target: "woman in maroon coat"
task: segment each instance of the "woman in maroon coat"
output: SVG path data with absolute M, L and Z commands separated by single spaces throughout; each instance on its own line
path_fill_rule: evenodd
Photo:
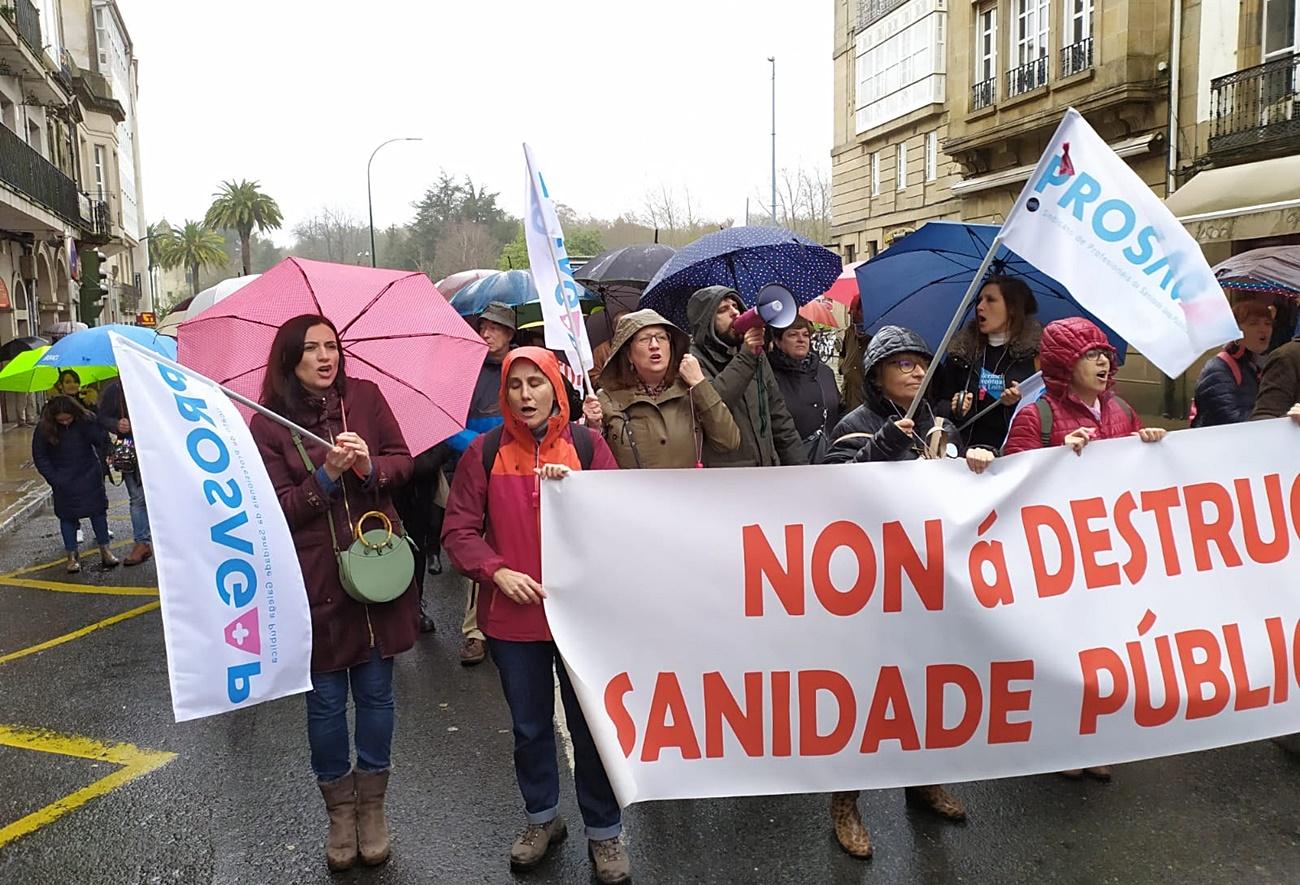
M 325 317 L 304 314 L 283 324 L 272 344 L 261 399 L 265 406 L 336 445 L 331 448 L 300 439 L 313 468 L 309 471 L 291 431 L 259 414 L 250 425 L 294 539 L 309 599 L 313 627 L 312 690 L 306 696 L 311 763 L 330 815 L 326 857 L 331 870 L 349 869 L 359 859 L 368 866 L 384 862 L 390 852 L 384 810 L 394 718 L 392 658 L 415 644 L 418 620 L 417 593 L 413 586 L 391 603 L 366 605 L 351 599 L 342 586 L 328 520 L 332 519 L 340 545 L 350 544 L 356 519 L 371 509 L 384 512 L 401 532 L 391 493 L 409 479 L 414 465 L 396 420 L 378 387 L 369 381 L 347 378 L 336 329 Z M 355 706 L 356 767 L 353 771 L 347 720 L 349 686 Z

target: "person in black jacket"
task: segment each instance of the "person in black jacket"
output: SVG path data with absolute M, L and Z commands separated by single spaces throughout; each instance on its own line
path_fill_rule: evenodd
M 943 364 L 934 381 L 936 401 L 949 404 L 953 418 L 967 443 L 999 450 L 1007 436 L 1011 417 L 1020 399 L 1019 384 L 1037 372 L 1037 359 L 1043 328 L 1034 316 L 1037 312 L 1037 301 L 1024 281 L 1016 277 L 993 276 L 981 287 L 972 321 L 953 337 Z
M 106 569 L 120 564 L 109 548 L 107 516 L 108 501 L 104 486 L 104 469 L 109 447 L 108 435 L 86 409 L 72 397 L 57 395 L 47 402 L 32 438 L 32 457 L 36 469 L 51 486 L 54 506 L 67 556 L 66 572 L 75 573 L 81 570 L 77 537 L 80 519 L 90 519 L 99 549 L 101 564 Z
M 124 561 L 125 566 L 135 566 L 152 557 L 152 542 L 144 487 L 140 475 L 138 460 L 133 464 L 119 464 L 124 484 L 128 491 L 134 546 Z M 117 436 L 119 440 L 134 443 L 128 407 L 120 380 L 113 380 L 102 392 L 99 403 L 98 421 L 105 430 Z
M 1242 338 L 1233 342 L 1206 363 L 1199 376 L 1195 387 L 1192 427 L 1205 427 L 1249 421 L 1258 396 L 1262 366 L 1261 359 L 1268 349 L 1271 341 L 1274 323 L 1274 307 L 1257 300 L 1241 301 L 1233 307 L 1233 314 L 1242 332 Z
M 956 457 L 962 450 L 961 440 L 951 422 L 937 415 L 929 402 L 923 400 L 914 420 L 904 417 L 920 386 L 934 353 L 916 332 L 896 326 L 884 326 L 871 338 L 864 355 L 865 403 L 848 414 L 833 431 L 834 441 L 826 463 L 907 461 L 922 458 Z M 873 854 L 869 834 L 857 806 L 858 791 L 832 793 L 831 807 L 832 820 L 838 843 L 853 857 L 866 858 Z M 905 788 L 908 801 L 926 807 L 944 819 L 956 822 L 966 819 L 963 803 L 938 784 Z M 983 446 L 966 449 L 966 461 L 973 472 L 980 473 L 994 460 L 994 451 Z
M 809 463 L 821 463 L 829 444 L 829 435 L 842 416 L 841 398 L 833 372 L 812 348 L 812 323 L 804 317 L 798 317 L 788 328 L 769 331 L 772 342 L 769 359 L 787 408 L 803 441 Z

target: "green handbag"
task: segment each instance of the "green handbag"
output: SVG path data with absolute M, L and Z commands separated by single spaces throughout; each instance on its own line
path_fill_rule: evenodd
M 406 535 L 394 535 L 390 518 L 380 510 L 366 512 L 352 528 L 345 484 L 340 478 L 349 525 L 355 536 L 347 549 L 340 549 L 332 515 L 326 514 L 338 563 L 340 582 L 350 597 L 361 603 L 386 603 L 398 598 L 410 587 L 415 571 L 413 545 Z M 292 437 L 310 475 L 317 469 L 307 454 L 299 434 L 295 432 Z M 373 518 L 379 520 L 383 527 L 362 532 L 363 523 Z

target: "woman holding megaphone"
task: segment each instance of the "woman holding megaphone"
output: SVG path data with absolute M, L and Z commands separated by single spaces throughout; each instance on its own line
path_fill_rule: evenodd
M 697 359 L 688 352 L 689 340 L 685 333 L 651 309 L 626 314 L 619 318 L 611 344 L 611 354 L 601 374 L 601 389 L 596 402 L 589 398 L 584 413 L 589 425 L 601 431 L 622 469 L 703 467 L 705 450 L 721 453 L 736 451 L 740 444 L 740 432 L 724 401 L 706 380 Z

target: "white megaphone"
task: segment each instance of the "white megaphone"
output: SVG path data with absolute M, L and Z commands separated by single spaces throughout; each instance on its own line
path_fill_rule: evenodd
M 797 317 L 798 306 L 792 293 L 780 284 L 770 284 L 765 286 L 758 292 L 755 306 L 737 316 L 732 325 L 733 334 L 742 336 L 751 329 L 766 325 L 780 330 L 791 325 Z

